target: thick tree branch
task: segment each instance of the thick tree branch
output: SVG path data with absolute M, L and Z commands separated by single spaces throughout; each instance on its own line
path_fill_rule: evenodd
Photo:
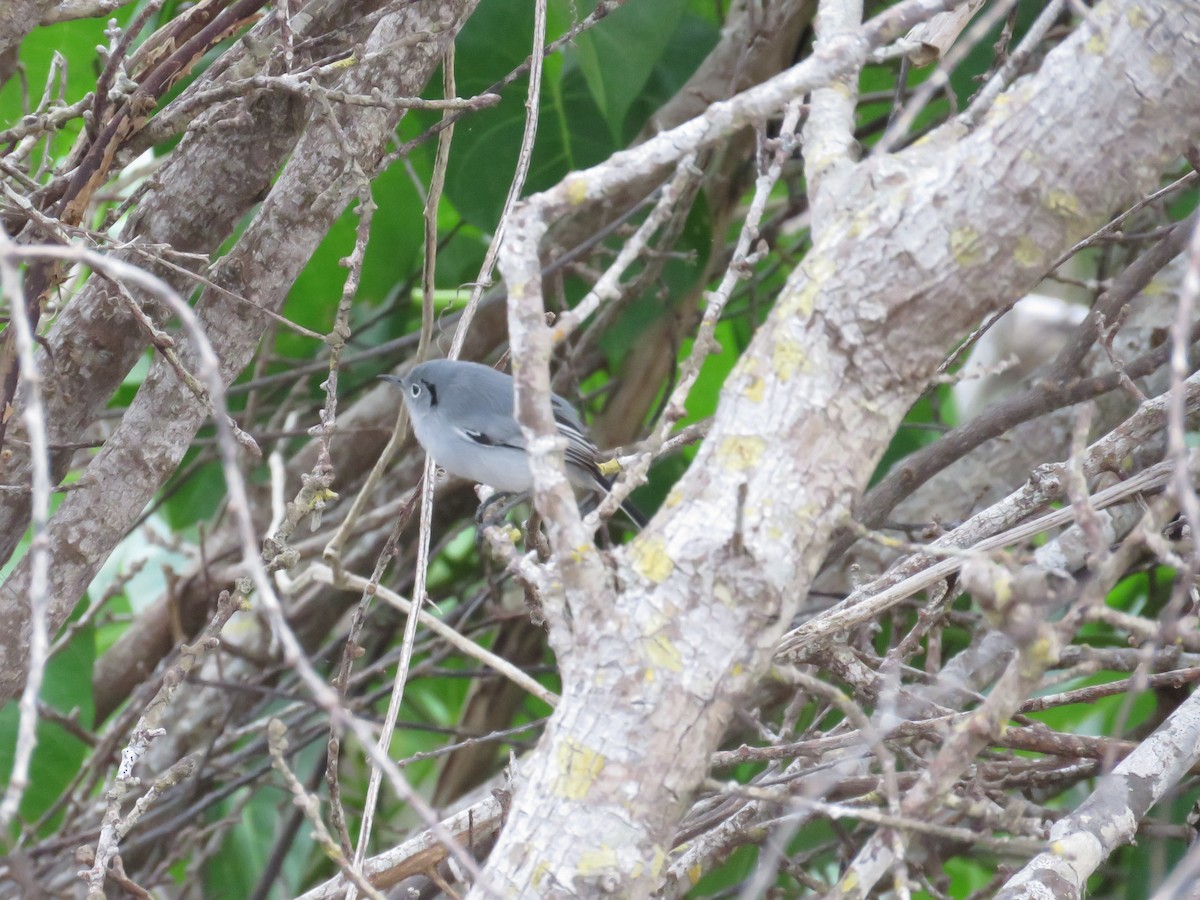
M 286 155 L 292 151 L 303 122 L 300 106 L 288 95 L 270 92 L 215 105 L 202 115 L 156 176 L 157 185 L 138 205 L 122 233 L 122 243 L 138 245 L 116 252 L 119 259 L 150 269 L 181 295 L 188 296 L 198 283 L 189 263 L 179 266 L 162 249 L 207 255 L 216 250 L 269 187 Z M 149 337 L 120 298 L 120 287 L 95 276 L 60 314 L 47 337 L 44 356 L 48 383 L 45 397 L 50 445 L 65 446 L 78 442 L 149 344 Z M 28 523 L 28 506 L 18 497 L 0 494 L 0 560 L 9 558 Z M 255 71 L 266 62 L 238 46 L 206 73 L 199 85 L 236 79 L 244 67 Z M 29 481 L 28 452 L 19 442 L 6 448 L 12 453 L 0 460 L 0 480 L 17 485 Z M 309 24 L 318 33 L 379 4 L 373 0 L 365 0 L 312 17 Z M 269 47 L 276 30 L 272 16 L 253 31 L 250 47 Z M 57 481 L 66 473 L 73 453 L 61 450 L 52 453 L 53 478 Z M 152 320 L 160 323 L 167 316 L 148 296 L 134 293 Z
M 645 897 L 655 884 L 678 820 L 739 697 L 754 683 L 770 655 L 770 647 L 803 598 L 835 527 L 843 520 L 902 417 L 955 339 L 986 314 L 1028 291 L 1059 252 L 1106 220 L 1110 210 L 1145 193 L 1167 161 L 1187 144 L 1199 108 L 1197 10 L 1186 0 L 1158 4 L 1153 18 L 1126 1 L 1099 4 L 1079 30 L 1047 57 L 1040 73 L 1016 86 L 970 135 L 949 127 L 903 153 L 862 164 L 843 184 L 833 217 L 728 380 L 712 431 L 663 512 L 619 557 L 616 596 L 596 590 L 605 606 L 588 606 L 584 582 L 569 586 L 573 632 L 556 636 L 564 676 L 562 699 L 532 760 L 487 871 L 493 883 L 521 893 L 614 891 Z M 616 166 L 629 173 L 693 149 L 736 123 L 740 114 L 762 115 L 799 91 L 854 65 L 864 43 L 832 42 L 784 76 L 692 122 L 532 200 L 527 216 L 553 216 L 619 182 Z M 540 230 L 514 232 L 505 272 L 518 307 L 511 318 L 515 348 L 533 366 L 546 338 L 528 343 L 541 294 L 528 266 Z M 557 543 L 563 580 L 589 576 L 590 568 L 561 558 L 587 549 Z M 533 404 L 521 408 L 530 426 L 547 425 Z M 539 504 L 550 500 L 549 481 L 538 481 Z M 1111 141 L 1114 122 L 1123 140 Z
M 260 211 L 235 248 L 223 260 L 215 280 L 223 289 L 207 289 L 196 309 L 213 345 L 221 350 L 221 376 L 227 385 L 248 363 L 269 320 L 257 310 L 278 310 L 290 285 L 326 231 L 361 185 L 353 162 L 369 165 L 380 157 L 398 118 L 394 111 L 365 107 L 344 107 L 338 123 L 329 122 L 319 110 Z M 113 547 L 182 458 L 206 411 L 168 365 L 159 359 L 116 432 L 89 466 L 92 484 L 70 495 L 59 508 L 47 531 L 53 565 L 50 622 L 55 630 L 66 618 Z M 381 53 L 348 72 L 343 87 L 353 93 L 367 93 L 374 87 L 394 94 L 413 95 L 426 83 L 474 2 L 466 0 L 457 4 L 417 3 L 379 21 L 366 47 L 390 48 L 403 35 L 418 33 L 431 36 L 402 53 Z M 0 590 L 7 619 L 0 643 L 0 695 L 9 696 L 22 684 L 28 626 L 23 598 L 28 586 L 28 563 L 24 559 Z M 253 308 L 233 297 L 254 297 Z
M 1143 742 L 1101 781 L 1088 799 L 1052 826 L 1048 848 L 1033 859 L 1007 883 L 997 896 L 1003 900 L 1046 897 L 1083 897 L 1088 879 L 1100 863 L 1120 845 L 1132 841 L 1147 812 L 1200 761 L 1200 692 L 1194 692 L 1149 739 Z
M 829 86 L 816 89 L 812 92 L 808 117 L 803 130 L 803 148 L 810 203 L 814 218 L 814 231 L 819 231 L 826 218 L 825 211 L 834 204 L 831 196 L 837 189 L 837 175 L 849 170 L 856 156 L 854 132 L 859 71 L 855 70 L 842 75 Z M 814 24 L 818 43 L 852 33 L 861 26 L 863 11 L 862 0 L 821 0 Z
M 0 88 L 10 78 L 18 63 L 18 52 L 22 41 L 39 23 L 40 19 L 55 5 L 56 0 L 14 0 L 0 7 Z

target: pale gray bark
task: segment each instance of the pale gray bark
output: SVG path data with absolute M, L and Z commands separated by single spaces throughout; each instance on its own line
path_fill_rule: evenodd
M 781 0 L 762 7 L 743 1 L 732 6 L 720 41 L 690 79 L 654 117 L 643 133 L 647 136 L 700 114 L 709 106 L 778 73 L 790 63 L 800 33 L 811 17 L 812 0 Z M 179 614 L 187 623 L 207 613 L 213 585 L 231 583 L 234 565 L 212 567 L 212 560 L 228 558 L 237 546 L 233 528 L 224 521 L 208 539 L 210 565 L 206 573 L 197 566 L 172 592 L 141 613 L 111 649 L 97 661 L 94 682 L 97 716 L 103 719 L 174 645 L 174 617 Z M 340 491 L 345 497 L 358 488 L 357 474 L 368 472 L 385 444 L 394 420 L 397 399 L 393 387 L 382 385 L 339 411 L 339 426 L 356 435 L 353 441 L 335 441 L 331 451 Z M 672 366 L 656 339 L 632 351 L 644 364 L 626 362 L 625 376 L 592 431 L 603 447 L 633 441 Z M 554 233 L 558 251 L 565 251 L 591 236 L 599 226 L 650 190 L 666 176 L 666 168 L 650 172 L 617 197 L 576 210 Z M 308 645 L 324 638 L 355 597 L 316 584 L 294 600 L 296 634 Z M 468 359 L 483 359 L 502 343 L 507 333 L 502 300 L 482 306 L 473 323 L 462 355 Z M 729 164 L 709 177 L 710 208 L 731 216 L 738 202 L 725 171 L 741 169 L 742 153 L 729 149 Z M 316 464 L 320 446 L 313 440 L 288 461 L 287 485 L 297 484 Z M 393 484 L 410 485 L 418 479 L 424 455 L 418 451 L 397 462 L 390 477 Z M 357 540 L 350 552 L 372 561 L 385 533 Z M 324 519 L 327 530 L 336 527 L 349 504 L 342 504 Z M 458 511 L 441 499 L 436 510 L 449 521 Z M 321 547 L 331 531 L 325 530 L 310 544 Z M 444 319 L 440 326 L 450 329 L 453 322 Z M 698 278 L 697 295 L 704 282 Z
M 1027 480 L 1032 470 L 1048 460 L 1066 459 L 1070 454 L 1071 438 L 1077 412 L 1072 406 L 1067 406 L 1011 428 L 1000 438 L 988 441 L 919 486 L 890 515 L 888 520 L 910 526 L 949 529 L 998 501 Z M 1132 301 L 1129 315 L 1113 342 L 1114 355 L 1126 363 L 1141 356 L 1168 327 L 1178 301 L 1182 266 L 1176 265 L 1154 280 L 1152 288 Z M 849 594 L 853 580 L 870 581 L 885 571 L 900 554 L 875 542 L 860 541 L 820 575 L 816 588 L 823 593 Z M 1093 433 L 1104 433 L 1126 419 L 1137 408 L 1137 402 L 1128 392 L 1116 390 L 1096 399 Z M 1082 365 L 1078 377 L 1102 376 L 1113 366 L 1104 351 L 1096 347 Z M 1137 386 L 1148 396 L 1155 396 L 1167 389 L 1169 378 L 1165 364 L 1152 375 L 1137 380 Z M 1160 459 L 1165 446 L 1165 435 L 1139 448 L 1137 470 Z M 1044 365 L 1020 382 L 1021 391 L 1049 376 Z M 1072 572 L 1082 565 L 1085 548 L 1078 547 L 1079 557 L 1061 560 L 1059 567 Z M 1014 352 L 1024 355 L 1031 345 L 1018 343 L 1003 351 L 1002 357 Z
M 1200 107 L 1200 11 L 1184 0 L 1152 5 L 1111 1 L 1091 10 L 1087 23 L 1048 56 L 1039 73 L 1013 87 L 970 134 L 949 126 L 906 152 L 861 164 L 838 186 L 836 206 L 816 245 L 790 280 L 766 324 L 727 381 L 712 432 L 666 508 L 631 545 L 617 553 L 616 578 L 588 584 L 598 566 L 574 545 L 555 545 L 572 628 L 560 616 L 551 635 L 563 670 L 563 699 L 525 771 L 511 813 L 486 871 L 491 884 L 524 896 L 649 895 L 659 880 L 677 823 L 736 704 L 762 672 L 781 629 L 798 609 L 833 530 L 847 513 L 902 416 L 953 341 L 986 312 L 1029 291 L 1055 256 L 1152 185 L 1163 165 L 1193 140 Z M 576 193 L 603 192 L 632 171 L 711 138 L 734 112 L 720 109 L 706 122 L 570 180 Z M 565 208 L 566 191 L 559 187 L 535 199 L 509 235 L 525 253 L 547 218 Z M 509 318 L 515 351 L 548 352 L 536 312 L 516 309 Z M 513 251 L 504 267 L 514 296 L 540 297 L 525 255 Z M 545 480 L 539 482 L 538 506 L 548 513 L 563 507 Z M 828 48 L 851 57 L 863 49 L 848 41 Z M 808 87 L 798 66 L 788 86 Z M 769 89 L 745 102 L 767 106 Z M 569 519 L 551 537 L 572 536 Z M 543 426 L 529 406 L 526 422 Z M 791 98 L 781 90 L 774 109 Z
M 1052 827 L 1047 844 L 1051 848 L 1035 857 L 1005 885 L 997 900 L 1038 900 L 1043 897 L 1076 898 L 1084 896 L 1088 879 L 1102 861 L 1120 845 L 1132 841 L 1148 811 L 1200 761 L 1200 694 L 1193 693 L 1158 729 L 1101 781 L 1087 800 Z

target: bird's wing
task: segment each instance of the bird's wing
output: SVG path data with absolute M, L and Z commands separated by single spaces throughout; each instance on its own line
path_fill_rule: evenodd
M 509 448 L 523 451 L 525 447 L 525 440 L 519 429 L 513 430 L 503 426 L 498 429 L 493 429 L 486 432 L 480 430 L 464 427 L 456 427 L 455 431 L 465 439 L 482 446 Z
M 575 409 L 561 397 L 554 395 L 552 405 L 558 430 L 567 440 L 565 455 L 566 461 L 575 465 L 595 475 L 599 474 L 596 462 L 598 450 L 588 435 Z

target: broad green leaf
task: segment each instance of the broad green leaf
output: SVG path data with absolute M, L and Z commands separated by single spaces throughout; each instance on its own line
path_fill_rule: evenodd
M 201 465 L 195 470 L 189 472 L 189 463 L 196 451 L 191 451 L 177 472 L 188 474 L 180 483 L 168 483 L 167 491 L 171 494 L 162 506 L 162 514 L 172 529 L 177 531 L 185 529 L 213 515 L 225 497 L 225 485 L 220 463 L 214 460 Z
M 593 98 L 605 117 L 615 144 L 622 143 L 623 126 L 628 111 L 643 89 L 674 33 L 686 6 L 686 0 L 656 0 L 652 3 L 640 2 L 629 3 L 617 9 L 579 37 L 575 43 L 574 56 L 585 77 Z
M 446 195 L 465 220 L 489 233 L 495 228 L 515 170 L 526 119 L 525 100 L 529 79 L 522 78 L 505 88 L 501 104 L 467 116 L 457 126 L 447 172 Z M 569 171 L 598 163 L 615 149 L 603 117 L 577 68 L 557 78 L 558 63 L 547 67 L 543 79 L 538 133 L 525 190 L 526 195 L 554 184 Z M 456 77 L 460 95 L 469 96 L 490 86 L 526 60 L 532 28 L 532 5 L 485 0 L 465 25 L 456 43 Z M 437 116 L 424 116 L 421 121 L 432 125 Z M 432 141 L 426 151 L 432 154 Z
M 395 165 L 372 181 L 372 192 L 377 208 L 371 223 L 370 237 L 364 260 L 359 297 L 371 303 L 378 303 L 386 298 L 396 283 L 404 281 L 414 270 L 419 269 L 423 250 L 423 216 L 424 200 L 403 165 Z M 328 321 L 324 328 L 331 327 L 337 299 L 334 306 L 327 314 Z
M 624 120 L 623 143 L 630 143 L 641 130 L 650 116 L 675 95 L 693 74 L 719 40 L 719 29 L 713 23 L 689 11 L 682 16 L 677 26 L 671 34 L 666 46 L 653 66 L 643 88 L 634 99 Z
M 482 111 L 460 124 L 447 170 L 446 193 L 465 219 L 485 231 L 491 231 L 496 225 L 515 170 L 525 123 L 525 111 L 521 93 L 525 84 L 524 79 L 513 86 L 512 91 L 498 106 Z M 615 149 L 581 76 L 576 73 L 567 75 L 544 106 L 526 184 L 526 194 L 551 186 L 572 170 L 585 168 L 599 162 Z
M 265 866 L 271 850 L 276 828 L 291 809 L 288 796 L 280 786 L 278 793 L 258 791 L 242 809 L 241 820 L 227 833 L 220 852 L 206 869 L 203 896 L 217 900 L 233 900 L 247 896 Z M 230 804 L 236 801 L 232 799 L 224 802 L 214 810 L 214 814 L 228 814 Z M 302 780 L 308 776 L 304 773 L 299 775 Z
M 20 817 L 25 821 L 34 821 L 51 807 L 78 772 L 89 751 L 87 746 L 59 725 L 39 718 L 37 729 L 37 741 L 29 769 L 29 785 L 22 798 Z M 92 670 L 95 658 L 93 625 L 87 625 L 79 630 L 65 649 L 49 660 L 46 667 L 41 692 L 42 701 L 63 715 L 76 715 L 80 726 L 85 730 L 91 730 L 93 722 Z M 19 709 L 15 700 L 0 707 L 0 789 L 6 787 L 12 774 L 19 723 Z M 52 833 L 56 823 L 52 821 L 47 824 L 47 833 Z

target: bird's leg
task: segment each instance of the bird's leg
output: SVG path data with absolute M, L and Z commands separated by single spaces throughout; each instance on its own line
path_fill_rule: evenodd
M 503 516 L 489 513 L 496 504 L 506 500 L 513 495 L 506 493 L 496 492 L 481 503 L 477 509 L 475 516 L 476 524 L 481 527 L 497 523 Z
M 496 492 L 479 506 L 475 516 L 477 525 L 483 527 L 501 522 L 514 507 L 528 497 L 528 493 Z M 492 508 L 498 504 L 502 504 L 497 511 L 492 512 Z

